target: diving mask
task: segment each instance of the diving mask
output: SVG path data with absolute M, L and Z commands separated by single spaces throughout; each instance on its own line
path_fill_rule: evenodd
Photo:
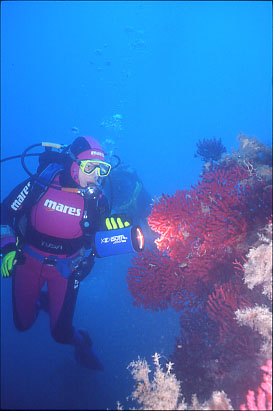
M 87 175 L 91 175 L 96 169 L 96 174 L 97 172 L 99 177 L 106 177 L 109 173 L 111 169 L 111 165 L 105 162 L 98 160 L 91 161 L 89 160 L 80 160 L 80 168 L 83 173 Z

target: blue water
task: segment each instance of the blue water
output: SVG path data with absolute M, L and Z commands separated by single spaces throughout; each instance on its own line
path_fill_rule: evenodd
M 70 143 L 78 135 L 92 135 L 103 143 L 107 139 L 113 141 L 115 151 L 125 163 L 135 168 L 152 198 L 195 184 L 202 169 L 202 161 L 194 156 L 197 140 L 205 138 L 220 137 L 228 152 L 238 147 L 237 137 L 240 131 L 270 145 L 272 132 L 271 104 L 272 94 L 271 29 L 272 25 L 271 2 L 260 1 L 242 2 L 178 2 L 164 1 L 60 2 L 10 1 L 1 3 L 1 157 L 19 154 L 29 145 L 43 141 Z M 179 316 L 172 311 L 154 313 L 135 308 L 127 288 L 126 276 L 132 255 L 105 258 L 98 261 L 91 275 L 82 283 L 75 313 L 75 325 L 89 330 L 97 352 L 106 367 L 104 373 L 93 373 L 78 366 L 74 361 L 72 348 L 56 344 L 49 334 L 49 322 L 45 313 L 41 313 L 32 329 L 22 334 L 15 330 L 12 320 L 11 297 L 11 282 L 1 280 L 1 407 L 12 409 L 114 409 L 118 399 L 127 407 L 126 397 L 132 393 L 133 383 L 127 365 L 139 355 L 149 360 L 156 350 L 167 357 L 173 350 L 175 338 L 179 333 Z M 18 159 L 2 164 L 1 183 L 1 197 L 5 197 L 15 185 L 27 178 Z M 35 159 L 27 163 L 35 169 Z

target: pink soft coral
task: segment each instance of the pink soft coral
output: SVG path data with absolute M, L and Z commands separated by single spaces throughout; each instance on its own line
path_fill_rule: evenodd
M 260 386 L 257 390 L 257 395 L 253 390 L 249 390 L 246 396 L 246 400 L 247 404 L 243 403 L 240 407 L 240 411 L 261 411 L 272 410 L 272 360 L 267 360 L 266 365 L 262 366 L 260 370 L 264 371 L 263 376 L 263 381 Z

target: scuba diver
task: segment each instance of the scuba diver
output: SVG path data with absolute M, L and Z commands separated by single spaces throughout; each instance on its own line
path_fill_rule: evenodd
M 77 137 L 70 146 L 62 146 L 51 143 L 43 143 L 30 146 L 62 148 L 61 153 L 48 149 L 39 156 L 39 166 L 35 175 L 29 173 L 22 160 L 22 165 L 31 177 L 17 186 L 4 200 L 1 206 L 1 248 L 2 258 L 1 273 L 4 278 L 12 277 L 13 317 L 16 328 L 21 331 L 29 329 L 35 321 L 41 308 L 49 314 L 51 334 L 55 341 L 62 344 L 69 344 L 75 347 L 74 356 L 81 365 L 94 370 L 103 370 L 102 364 L 94 352 L 91 339 L 87 331 L 75 328 L 72 323 L 80 282 L 91 272 L 96 254 L 94 239 L 95 234 L 101 230 L 117 230 L 132 225 L 116 216 L 111 217 L 107 198 L 102 192 L 101 183 L 110 172 L 112 166 L 105 161 L 105 155 L 99 142 L 91 137 Z M 47 284 L 47 291 L 42 290 Z
M 130 166 L 122 164 L 120 166 L 111 172 L 111 178 L 105 186 L 105 192 L 111 200 L 111 204 L 114 212 L 118 214 L 124 214 L 129 217 L 134 224 L 143 226 L 147 226 L 147 216 L 151 213 L 152 203 L 152 199 L 138 176 L 136 171 Z M 112 195 L 113 191 L 115 195 Z

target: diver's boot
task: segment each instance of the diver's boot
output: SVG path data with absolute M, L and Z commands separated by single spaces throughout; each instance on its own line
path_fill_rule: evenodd
M 87 331 L 81 330 L 76 330 L 75 328 L 73 339 L 73 343 L 72 343 L 75 347 L 74 357 L 79 364 L 91 370 L 99 370 L 103 371 L 104 369 L 103 365 L 97 357 L 92 348 L 92 341 Z

